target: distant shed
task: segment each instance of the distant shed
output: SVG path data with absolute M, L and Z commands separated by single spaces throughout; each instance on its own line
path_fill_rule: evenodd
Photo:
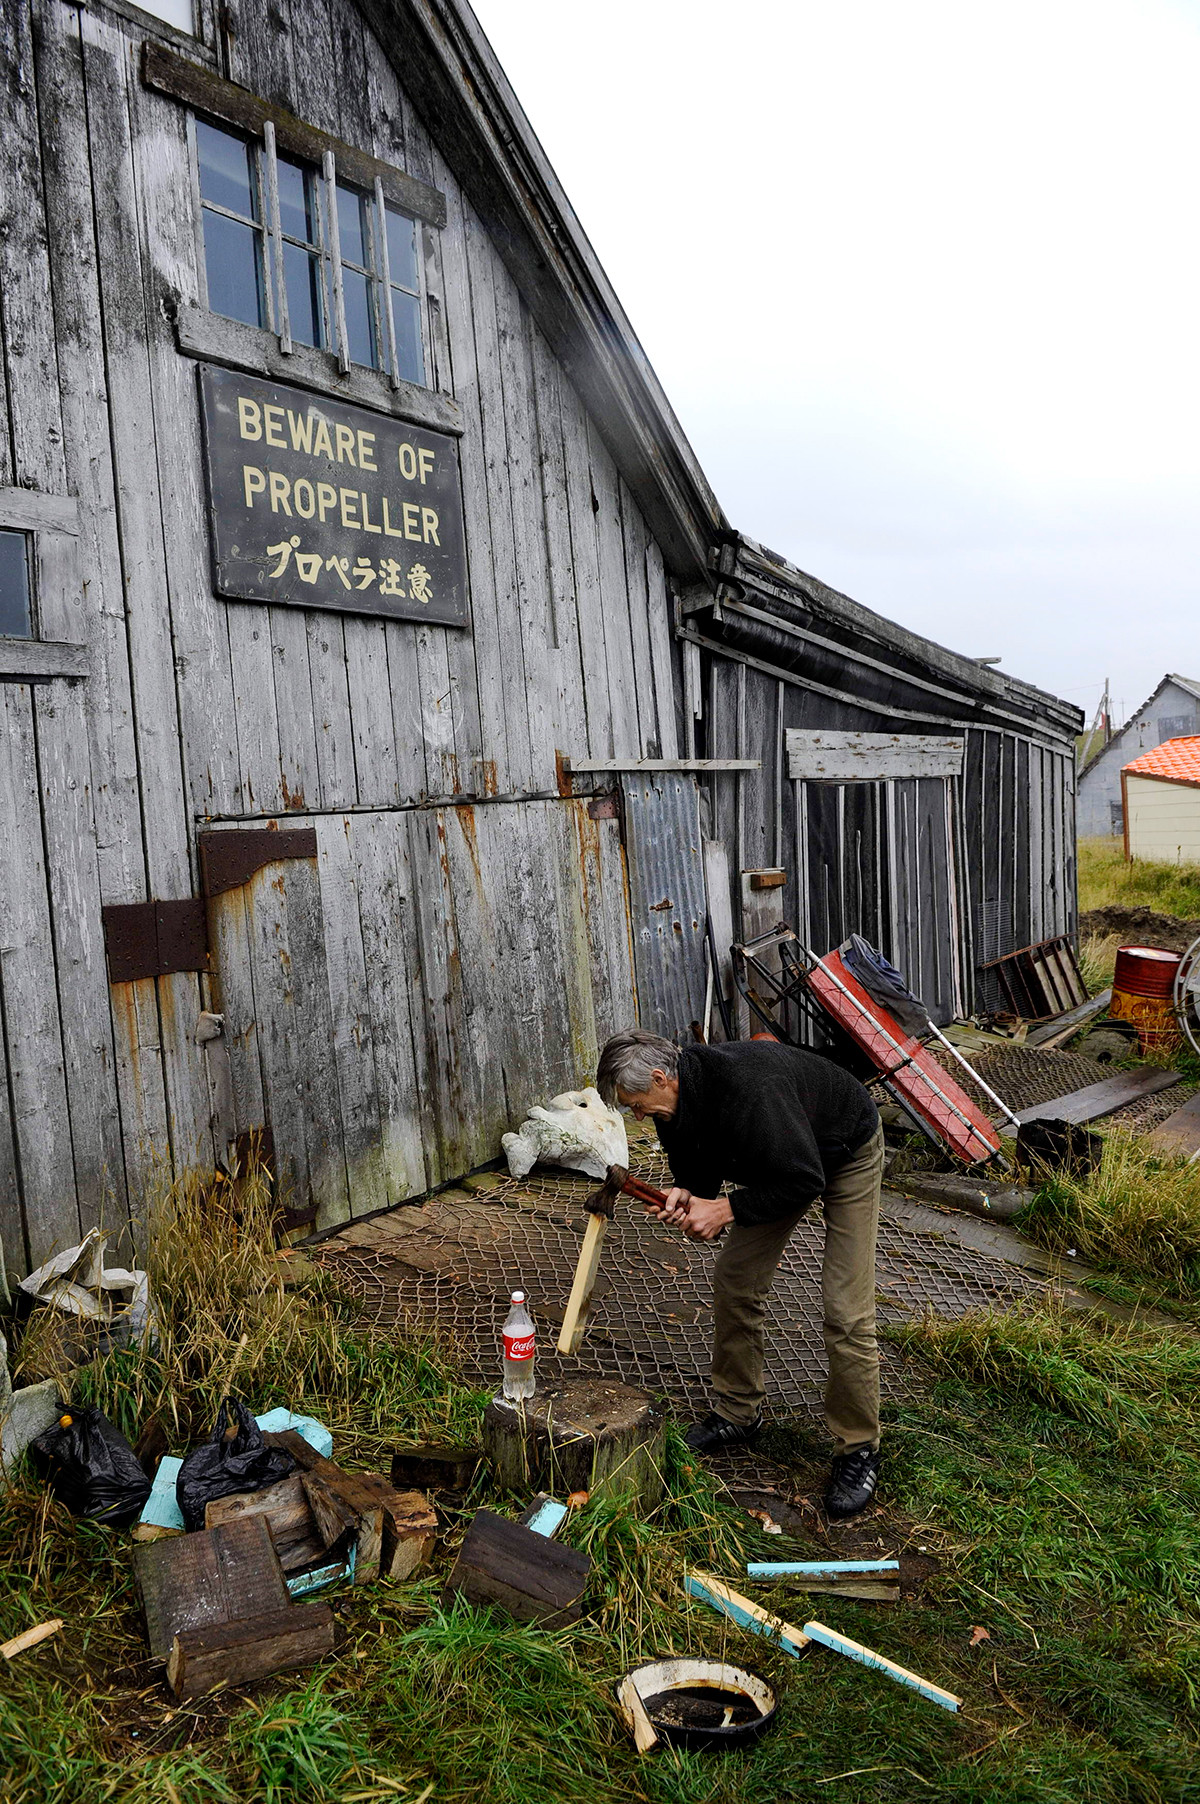
M 1126 764 L 1121 771 L 1126 857 L 1173 863 L 1200 863 L 1200 736 L 1174 738 Z

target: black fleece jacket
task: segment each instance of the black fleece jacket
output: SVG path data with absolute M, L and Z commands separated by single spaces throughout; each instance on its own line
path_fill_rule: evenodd
M 874 1134 L 879 1122 L 878 1110 L 865 1088 L 840 1067 L 818 1054 L 766 1040 L 686 1047 L 680 1052 L 678 1109 L 671 1122 L 655 1121 L 676 1184 L 701 1197 L 716 1197 L 725 1181 L 737 1186 L 728 1197 L 736 1222 L 746 1225 L 768 1222 L 809 1206 L 822 1193 L 829 1178 Z

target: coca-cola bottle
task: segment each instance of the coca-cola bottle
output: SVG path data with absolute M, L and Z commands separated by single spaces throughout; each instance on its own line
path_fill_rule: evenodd
M 532 1398 L 535 1392 L 535 1326 L 525 1304 L 525 1292 L 518 1290 L 511 1294 L 511 1308 L 503 1327 L 503 1394 L 506 1399 L 517 1401 Z

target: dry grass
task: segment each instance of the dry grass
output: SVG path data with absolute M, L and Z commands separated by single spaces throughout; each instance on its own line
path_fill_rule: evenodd
M 1095 996 L 1102 990 L 1112 985 L 1117 951 L 1120 944 L 1120 936 L 1116 934 L 1099 936 L 1089 936 L 1080 941 L 1078 962 L 1080 973 L 1089 996 Z
M 1057 1173 L 1047 1182 L 1022 1220 L 1023 1230 L 1056 1252 L 1074 1249 L 1087 1260 L 1158 1287 L 1166 1286 L 1186 1302 L 1200 1300 L 1200 1165 L 1153 1154 L 1138 1135 L 1115 1126 L 1107 1134 L 1100 1171 L 1081 1178 Z

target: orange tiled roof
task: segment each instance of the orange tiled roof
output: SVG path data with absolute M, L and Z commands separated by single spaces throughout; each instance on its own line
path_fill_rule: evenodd
M 1123 767 L 1126 772 L 1152 777 L 1168 778 L 1200 785 L 1200 735 L 1172 739 L 1132 760 Z

